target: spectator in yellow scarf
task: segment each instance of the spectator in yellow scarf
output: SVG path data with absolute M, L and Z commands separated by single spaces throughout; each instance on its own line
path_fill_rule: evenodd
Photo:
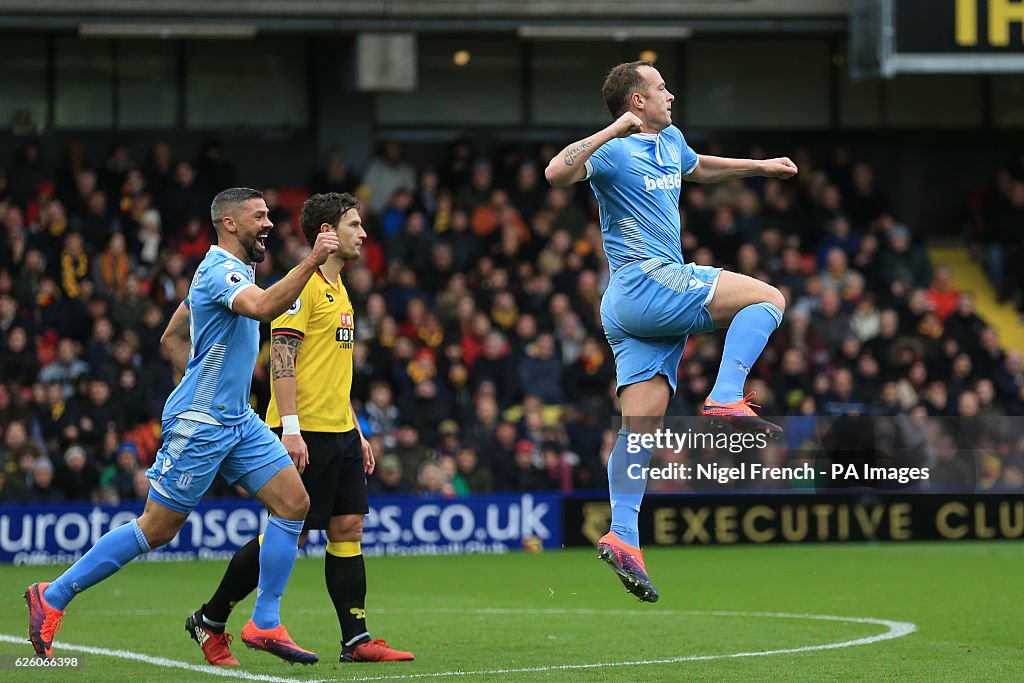
M 61 285 L 66 295 L 71 298 L 79 298 L 81 294 L 81 283 L 89 276 L 90 266 L 88 257 L 84 250 L 84 245 L 81 235 L 75 231 L 66 236 L 60 259 L 61 267 Z
M 120 233 L 115 233 L 111 238 L 107 247 L 98 258 L 98 272 L 100 288 L 108 293 L 120 297 L 125 293 L 125 285 L 127 277 L 131 269 L 131 264 L 126 251 L 125 237 Z

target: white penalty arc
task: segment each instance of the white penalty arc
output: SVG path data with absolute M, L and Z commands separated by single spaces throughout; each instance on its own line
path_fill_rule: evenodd
M 596 615 L 704 616 L 716 617 L 767 618 L 827 621 L 884 626 L 887 630 L 880 634 L 830 643 L 769 650 L 707 655 L 691 655 L 659 659 L 556 665 L 532 667 L 394 675 L 373 676 L 338 679 L 348 681 L 368 681 L 401 680 L 529 673 L 585 670 L 631 666 L 644 666 L 804 653 L 868 645 L 910 635 L 917 630 L 917 624 L 876 618 L 772 612 L 710 611 L 634 610 L 560 609 L 478 609 L 464 612 L 483 614 L 539 614 Z
M 705 655 L 692 655 L 655 659 L 471 670 L 466 670 L 326 679 L 292 679 L 204 665 L 199 665 L 134 652 L 71 644 L 60 641 L 54 644 L 62 652 L 93 654 L 137 661 L 161 667 L 180 669 L 226 678 L 273 683 L 327 683 L 331 681 L 376 681 L 487 676 L 612 668 L 628 666 L 646 666 L 804 653 L 869 645 L 910 635 L 918 629 L 914 623 L 875 618 L 775 612 L 641 610 L 557 609 L 487 608 L 477 609 L 442 609 L 438 610 L 382 609 L 375 612 L 410 613 L 422 611 L 485 615 L 502 615 L 653 616 L 674 616 L 811 620 L 884 626 L 887 630 L 875 635 L 828 643 L 767 650 Z M 0 634 L 0 642 L 21 643 L 28 647 L 27 638 Z

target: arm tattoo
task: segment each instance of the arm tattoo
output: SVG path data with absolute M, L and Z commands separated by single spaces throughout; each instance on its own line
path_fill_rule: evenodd
M 574 148 L 567 151 L 564 160 L 565 166 L 573 166 L 577 158 L 593 145 L 593 143 L 589 141 L 584 141 Z
M 302 340 L 295 337 L 283 335 L 276 335 L 272 338 L 271 349 L 271 359 L 272 377 L 275 379 L 295 377 L 295 359 Z

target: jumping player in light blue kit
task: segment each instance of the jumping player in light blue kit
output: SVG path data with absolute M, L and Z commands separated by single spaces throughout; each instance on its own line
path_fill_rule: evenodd
M 68 604 L 78 594 L 109 577 L 133 559 L 172 540 L 219 472 L 231 484 L 240 484 L 270 509 L 270 515 L 261 550 L 259 588 L 253 615 L 241 634 L 247 646 L 269 652 L 291 662 L 315 663 L 318 656 L 296 645 L 280 621 L 280 602 L 297 554 L 297 542 L 310 501 L 287 450 L 249 405 L 250 385 L 258 351 L 260 321 L 269 322 L 292 306 L 311 276 L 339 246 L 336 233 L 320 232 L 310 254 L 289 275 L 265 291 L 255 285 L 253 264 L 265 260 L 267 238 L 272 227 L 261 192 L 237 187 L 217 194 L 210 209 L 219 240 L 199 265 L 190 287 L 188 299 L 175 311 L 161 340 L 177 369 L 185 368 L 183 379 L 169 396 L 162 415 L 163 444 L 152 467 L 146 473 L 152 484 L 144 511 L 137 520 L 106 533 L 82 558 L 52 583 L 32 583 L 25 595 L 29 609 L 29 635 L 38 657 L 51 658 L 54 638 Z
M 762 432 L 777 438 L 782 429 L 758 417 L 742 392 L 747 374 L 782 319 L 786 301 L 777 289 L 758 280 L 720 269 L 685 263 L 681 248 L 679 200 L 682 181 L 712 183 L 753 176 L 790 179 L 798 170 L 788 158 L 764 160 L 732 159 L 695 154 L 671 120 L 673 97 L 656 68 L 650 62 L 633 62 L 613 67 L 601 88 L 606 104 L 616 121 L 601 131 L 569 145 L 551 160 L 544 175 L 553 186 L 565 186 L 589 179 L 599 204 L 604 247 L 609 262 L 610 282 L 602 300 L 601 318 L 614 355 L 623 422 L 608 464 L 612 515 L 611 530 L 598 542 L 599 556 L 615 570 L 626 589 L 644 601 L 655 602 L 659 596 L 647 574 L 639 544 L 637 518 L 647 481 L 628 477 L 629 465 L 648 466 L 652 455 L 648 449 L 632 455 L 627 447 L 631 434 L 649 434 L 660 428 L 671 396 L 676 389 L 678 367 L 688 336 L 728 326 L 721 366 L 714 386 L 703 407 L 703 414 L 741 430 Z

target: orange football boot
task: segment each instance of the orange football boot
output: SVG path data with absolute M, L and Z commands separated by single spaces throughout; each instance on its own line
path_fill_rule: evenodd
M 31 584 L 24 595 L 29 611 L 29 638 L 35 650 L 37 656 L 46 659 L 53 659 L 53 639 L 62 626 L 62 618 L 65 612 L 51 607 L 47 604 L 43 596 L 44 591 L 49 586 L 49 582 Z
M 616 573 L 627 590 L 642 601 L 654 603 L 658 601 L 659 595 L 648 575 L 645 568 L 642 551 L 624 542 L 614 532 L 610 531 L 598 541 L 599 558 L 608 564 Z
M 754 412 L 753 407 L 761 407 L 750 402 L 756 396 L 756 392 L 751 392 L 741 400 L 732 403 L 722 404 L 713 401 L 710 397 L 705 400 L 702 413 L 705 416 L 711 418 L 711 423 L 717 428 L 721 428 L 727 425 L 744 432 L 757 433 L 765 433 L 770 439 L 778 439 L 784 431 L 781 427 L 761 418 Z
M 318 656 L 314 653 L 298 646 L 291 638 L 283 624 L 279 624 L 276 628 L 264 630 L 257 627 L 251 618 L 243 629 L 241 636 L 243 643 L 250 648 L 264 651 L 279 657 L 291 663 L 313 664 L 319 661 Z

